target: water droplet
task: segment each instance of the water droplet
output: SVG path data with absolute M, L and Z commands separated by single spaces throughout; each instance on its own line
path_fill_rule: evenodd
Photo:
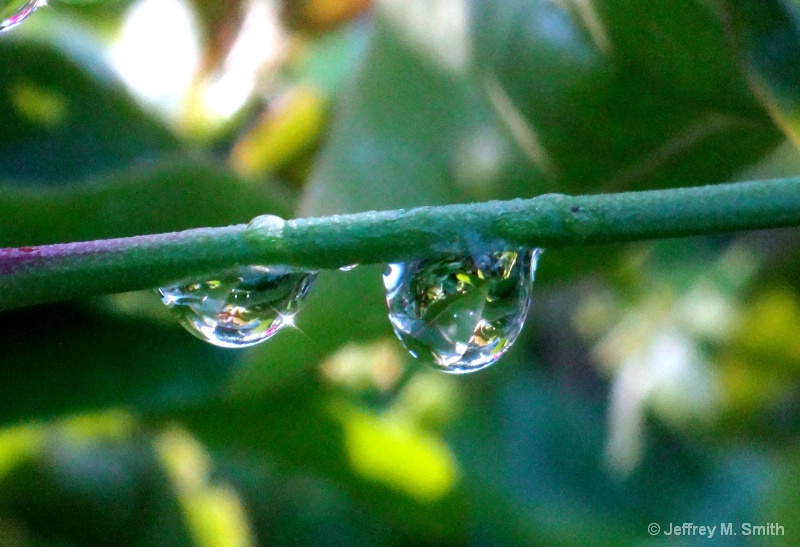
M 397 335 L 413 356 L 422 359 L 429 359 L 442 370 L 451 373 L 464 373 L 476 371 L 491 365 L 507 351 L 520 333 L 530 305 L 533 276 L 540 249 L 518 252 L 511 251 L 490 253 L 468 257 L 455 257 L 389 265 L 384 276 L 390 320 Z
M 28 0 L 23 2 L 4 0 L 0 0 L 0 32 L 6 31 L 19 25 L 35 11 L 46 4 L 47 0 Z
M 339 267 L 338 269 L 343 272 L 348 272 L 353 270 L 358 267 L 358 264 L 349 264 L 351 265 L 347 265 Z
M 248 224 L 244 234 L 246 238 L 259 244 L 278 244 L 283 236 L 287 223 L 285 220 L 278 216 L 272 215 L 262 215 L 252 219 Z
M 276 235 L 280 235 L 286 224 L 285 220 L 279 216 L 266 214 L 267 215 L 261 215 L 254 218 L 248 223 L 248 229 L 253 230 L 261 230 Z
M 157 289 L 163 302 L 173 311 L 182 325 L 191 333 L 201 339 L 219 346 L 232 348 L 247 347 L 268 339 L 284 326 L 291 325 L 300 303 L 310 288 L 316 276 L 315 272 L 301 271 L 279 266 L 256 266 L 238 267 L 225 271 L 211 278 L 199 281 L 186 281 Z

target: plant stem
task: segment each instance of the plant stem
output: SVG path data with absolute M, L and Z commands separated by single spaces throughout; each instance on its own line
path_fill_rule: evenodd
M 0 250 L 0 310 L 38 303 L 148 288 L 177 280 L 211 274 L 222 269 L 247 264 L 282 264 L 311 269 L 339 267 L 343 265 L 402 261 L 508 248 L 556 247 L 606 243 L 800 225 L 800 178 L 675 189 L 574 197 L 552 193 L 529 199 L 363 213 L 280 222 L 275 217 L 253 221 L 249 224 L 136 237 Z

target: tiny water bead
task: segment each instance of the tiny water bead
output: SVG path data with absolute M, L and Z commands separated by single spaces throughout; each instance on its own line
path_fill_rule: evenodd
M 272 237 L 277 237 L 281 235 L 286 225 L 286 221 L 282 218 L 278 216 L 269 214 L 254 217 L 248 224 L 247 228 L 251 231 L 258 231 L 265 235 Z
M 265 341 L 285 326 L 291 324 L 301 302 L 308 292 L 316 276 L 316 272 L 302 271 L 280 266 L 266 266 L 255 265 L 226 270 L 208 280 L 183 282 L 157 289 L 163 302 L 170 308 L 184 327 L 195 336 L 214 345 L 230 348 L 246 347 Z
M 9 30 L 20 24 L 39 8 L 47 4 L 47 0 L 36 0 L 18 1 L 0 0 L 0 32 Z
M 487 367 L 499 359 L 512 345 L 521 331 L 530 305 L 533 278 L 540 249 L 524 251 L 508 251 L 389 265 L 384 276 L 389 317 L 396 334 L 413 356 L 430 361 L 447 373 L 468 373 Z

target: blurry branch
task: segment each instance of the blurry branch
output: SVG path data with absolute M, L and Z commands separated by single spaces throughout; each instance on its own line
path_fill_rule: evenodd
M 282 264 L 311 269 L 335 268 L 343 265 L 402 261 L 507 248 L 558 247 L 652 239 L 800 225 L 800 178 L 652 191 L 574 197 L 551 193 L 531 199 L 430 207 L 282 221 L 276 217 L 258 217 L 249 224 L 98 241 L 15 248 L 0 249 L 0 310 L 45 302 L 149 288 L 172 281 L 211 274 L 222 269 L 245 264 Z

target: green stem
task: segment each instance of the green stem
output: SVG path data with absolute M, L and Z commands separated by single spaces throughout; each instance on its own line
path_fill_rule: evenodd
M 199 229 L 158 235 L 0 250 L 0 310 L 32 304 L 154 287 L 175 280 L 206 275 L 225 268 L 247 264 L 283 264 L 306 268 L 332 268 L 354 263 L 393 262 L 507 248 L 562 247 L 800 225 L 800 178 L 738 183 L 654 191 L 574 197 L 552 193 L 531 199 L 364 213 L 278 222 L 255 221 L 247 225 Z

